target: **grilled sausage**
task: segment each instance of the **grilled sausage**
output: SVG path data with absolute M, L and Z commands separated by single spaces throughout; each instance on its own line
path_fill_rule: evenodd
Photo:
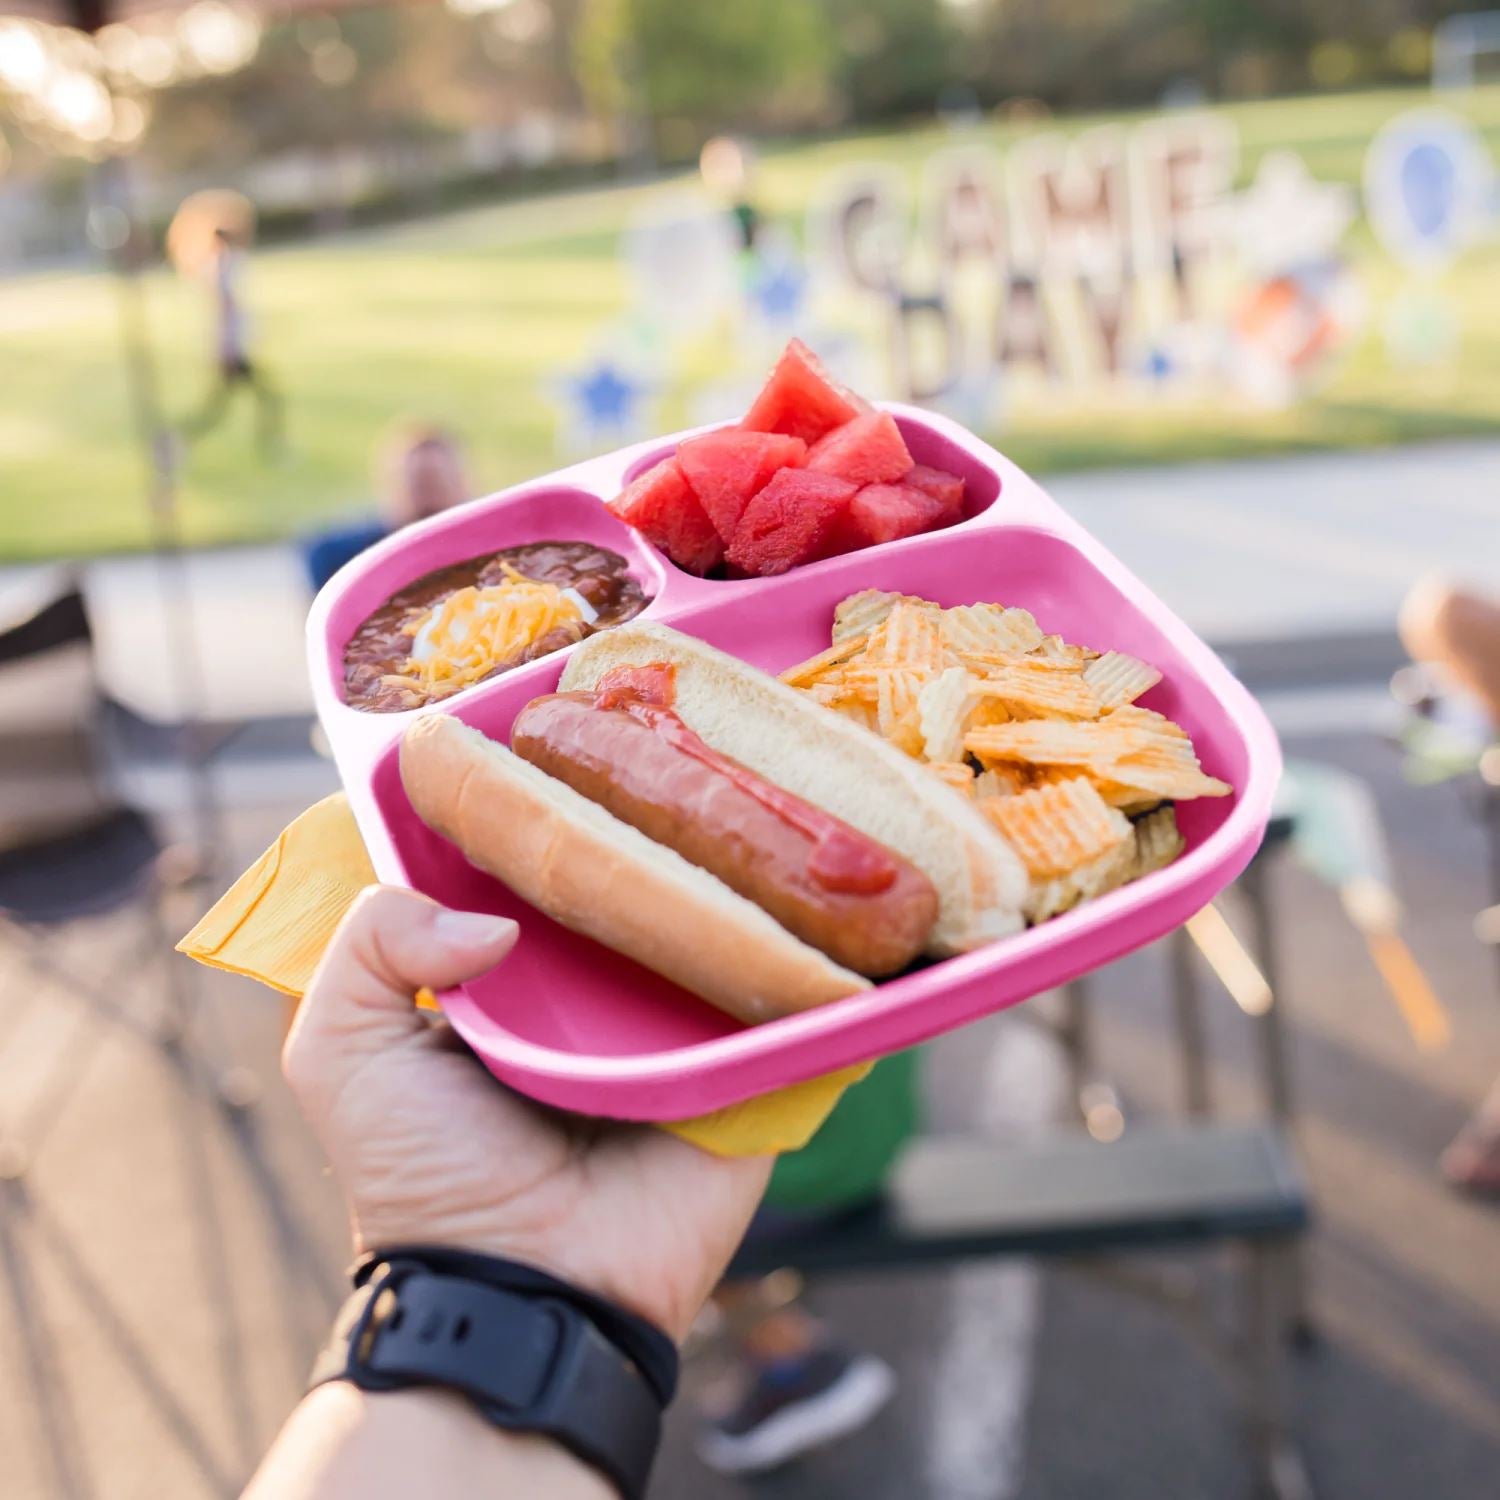
M 560 693 L 533 700 L 518 716 L 512 728 L 511 750 L 761 906 L 792 933 L 846 967 L 873 978 L 890 975 L 906 967 L 923 951 L 939 912 L 933 883 L 910 863 L 862 833 L 707 747 L 670 709 L 638 701 L 602 708 L 589 693 Z

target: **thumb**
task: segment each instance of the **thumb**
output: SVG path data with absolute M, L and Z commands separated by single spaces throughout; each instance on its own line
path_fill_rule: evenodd
M 492 967 L 512 949 L 520 930 L 511 919 L 479 913 L 450 911 L 411 891 L 376 886 L 365 889 L 345 916 L 315 972 L 287 1042 L 284 1061 L 289 1077 L 297 1073 L 316 1086 L 315 1071 L 375 1053 L 410 1035 L 423 1032 L 427 1024 L 414 1008 L 414 995 L 420 987 L 447 988 Z

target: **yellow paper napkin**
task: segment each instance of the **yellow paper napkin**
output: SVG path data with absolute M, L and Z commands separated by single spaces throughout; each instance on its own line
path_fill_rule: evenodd
M 180 942 L 177 949 L 205 965 L 253 978 L 285 994 L 301 997 L 340 918 L 363 888 L 375 881 L 374 871 L 343 793 L 325 798 L 296 819 Z M 806 1145 L 848 1086 L 866 1075 L 869 1063 L 838 1071 L 689 1120 L 662 1122 L 662 1127 L 715 1154 L 732 1156 L 776 1154 Z

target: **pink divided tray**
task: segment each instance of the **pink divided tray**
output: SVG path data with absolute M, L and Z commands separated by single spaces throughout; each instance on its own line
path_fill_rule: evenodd
M 308 621 L 309 662 L 318 711 L 380 880 L 417 889 L 452 907 L 508 914 L 521 921 L 521 941 L 502 966 L 441 998 L 450 1021 L 495 1075 L 525 1094 L 577 1112 L 634 1119 L 681 1119 L 920 1042 L 1083 974 L 1163 935 L 1202 908 L 1245 867 L 1262 838 L 1281 764 L 1275 735 L 1256 703 L 1211 650 L 1017 467 L 952 422 L 912 408 L 892 406 L 915 460 L 964 475 L 968 483 L 967 518 L 951 528 L 796 569 L 779 578 L 716 583 L 684 575 L 600 503 L 674 446 L 676 438 L 637 445 L 446 513 L 392 537 L 346 566 L 318 595 Z M 645 613 L 775 673 L 827 646 L 834 605 L 847 594 L 868 587 L 912 593 L 949 605 L 991 601 L 1028 608 L 1045 630 L 1099 648 L 1133 653 L 1161 668 L 1165 679 L 1141 701 L 1177 720 L 1191 733 L 1205 768 L 1237 788 L 1233 797 L 1181 803 L 1178 816 L 1188 849 L 1175 864 L 1035 928 L 815 1010 L 747 1029 L 652 973 L 543 917 L 420 823 L 405 797 L 397 769 L 397 740 L 414 714 L 369 714 L 342 702 L 342 650 L 351 633 L 394 591 L 435 568 L 504 547 L 552 539 L 593 541 L 621 553 L 653 599 Z M 435 707 L 505 741 L 515 714 L 530 698 L 555 689 L 568 652 L 560 652 L 475 686 Z

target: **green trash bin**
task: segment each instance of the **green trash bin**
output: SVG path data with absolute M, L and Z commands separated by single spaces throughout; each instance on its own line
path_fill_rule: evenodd
M 816 1135 L 801 1149 L 778 1158 L 764 1202 L 772 1210 L 800 1215 L 840 1211 L 877 1196 L 903 1144 L 915 1133 L 918 1123 L 917 1078 L 919 1048 L 881 1058 L 864 1080 L 847 1090 Z

